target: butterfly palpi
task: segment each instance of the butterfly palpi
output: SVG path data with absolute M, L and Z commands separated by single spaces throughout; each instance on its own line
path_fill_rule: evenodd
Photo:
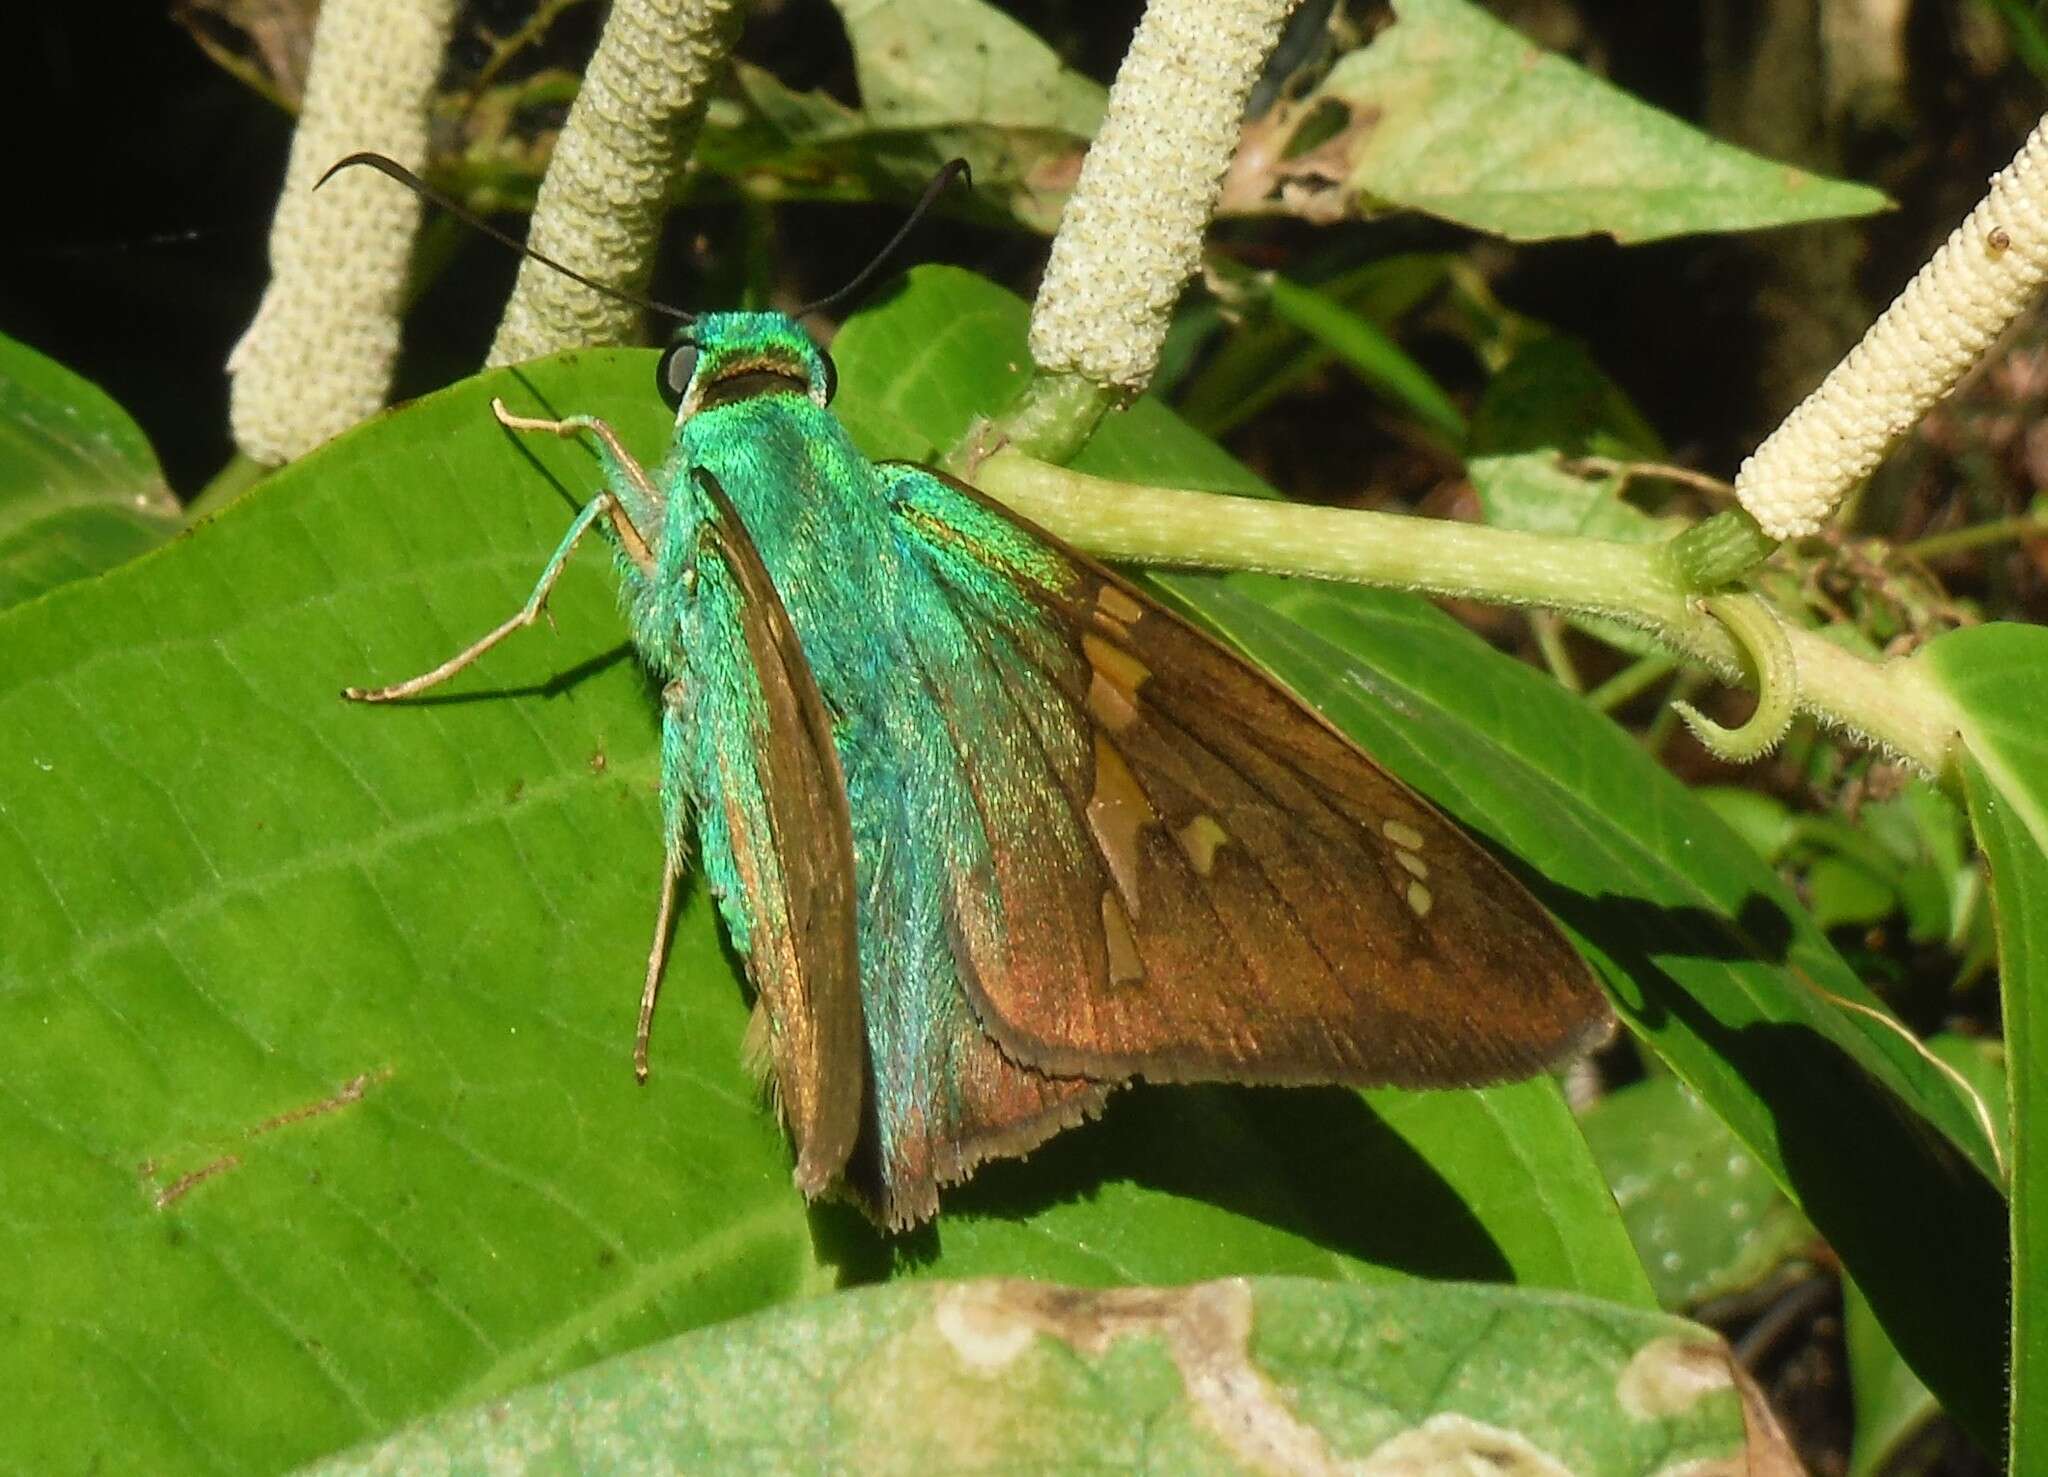
M 669 455 L 644 469 L 594 416 L 534 421 L 494 407 L 508 429 L 589 437 L 607 484 L 582 508 L 521 611 L 465 651 L 407 683 L 347 694 L 367 702 L 404 698 L 437 684 L 537 617 L 568 556 L 593 527 L 614 543 L 634 645 L 661 686 L 661 791 L 666 859 L 634 1053 L 641 1077 L 673 904 L 690 841 L 758 995 L 757 1014 L 804 1195 L 848 1194 L 884 1227 L 905 1228 L 936 1213 L 939 1187 L 1080 1122 L 1128 1080 L 1465 1086 L 1532 1074 L 1600 1037 L 1610 1017 L 1586 966 L 1534 899 L 1496 860 L 1293 695 L 1117 575 L 959 481 L 918 465 L 867 460 L 832 413 L 834 367 L 791 315 L 733 311 L 691 315 L 658 365 L 658 388 L 677 415 Z M 354 158 L 407 180 L 387 159 Z

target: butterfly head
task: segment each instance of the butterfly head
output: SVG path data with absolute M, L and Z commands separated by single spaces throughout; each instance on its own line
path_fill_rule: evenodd
M 777 312 L 704 313 L 680 329 L 657 366 L 657 386 L 665 402 L 676 411 L 678 424 L 699 411 L 764 394 L 801 393 L 821 407 L 829 404 L 836 390 L 836 372 L 831 360 L 794 319 Z

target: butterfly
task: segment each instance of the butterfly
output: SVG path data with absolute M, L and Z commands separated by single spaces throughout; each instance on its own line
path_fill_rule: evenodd
M 940 1189 L 1088 1118 L 1128 1081 L 1460 1086 L 1530 1075 L 1601 1038 L 1611 1018 L 1587 967 L 1538 903 L 1493 857 L 1298 698 L 1125 579 L 944 472 L 864 456 L 831 410 L 837 373 L 795 317 L 773 311 L 690 314 L 657 366 L 657 388 L 676 416 L 668 455 L 644 468 L 595 416 L 536 421 L 495 406 L 508 429 L 589 438 L 604 474 L 520 611 L 458 656 L 407 682 L 347 694 L 369 702 L 408 697 L 450 677 L 540 614 L 553 581 L 591 528 L 613 544 L 632 642 L 661 689 L 662 888 L 634 1052 L 642 1079 L 673 901 L 693 850 L 758 996 L 753 1030 L 795 1152 L 795 1184 L 806 1196 L 847 1195 L 886 1229 L 908 1228 L 937 1213 Z M 419 186 L 388 159 L 351 156 Z

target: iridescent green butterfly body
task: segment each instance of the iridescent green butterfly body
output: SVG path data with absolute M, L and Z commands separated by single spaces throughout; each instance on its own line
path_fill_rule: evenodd
M 804 1194 L 848 1193 L 885 1227 L 905 1228 L 935 1213 L 939 1187 L 1091 1116 L 1114 1087 L 1131 1079 L 1450 1086 L 1539 1071 L 1605 1031 L 1608 1012 L 1584 965 L 1531 896 L 1484 851 L 1289 693 L 1115 575 L 955 480 L 917 466 L 866 460 L 831 411 L 831 363 L 792 318 L 770 312 L 698 315 L 661 362 L 662 388 L 678 411 L 673 446 L 658 467 L 643 471 L 599 420 L 501 418 L 510 428 L 591 436 L 608 484 L 577 518 L 524 610 L 465 652 L 416 679 L 355 698 L 405 697 L 449 676 L 536 615 L 572 548 L 594 526 L 612 540 L 637 651 L 662 684 L 662 789 L 666 859 L 635 1055 L 641 1071 L 671 905 L 690 843 L 758 993 L 758 1016 Z

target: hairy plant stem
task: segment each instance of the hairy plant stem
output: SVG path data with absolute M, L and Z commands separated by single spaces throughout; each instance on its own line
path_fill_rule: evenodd
M 1116 391 L 1078 374 L 1036 373 L 1018 397 L 997 421 L 977 421 L 963 440 L 942 458 L 941 465 L 956 476 L 972 480 L 987 457 L 1005 445 L 1038 460 L 1061 464 L 1076 454 L 1120 397 Z
M 1571 535 L 1544 535 L 1413 517 L 1157 488 L 1086 476 L 1005 450 L 985 461 L 977 477 L 981 488 L 1042 526 L 1101 557 L 1186 567 L 1283 573 L 1607 617 L 1639 629 L 1681 656 L 1735 682 L 1746 674 L 1742 653 L 1721 622 L 1701 609 L 1668 544 L 1624 544 Z M 1949 747 L 1962 719 L 1947 695 L 1911 657 L 1872 663 L 1807 630 L 1786 629 L 1799 674 L 1798 709 L 1861 737 L 1950 784 Z

